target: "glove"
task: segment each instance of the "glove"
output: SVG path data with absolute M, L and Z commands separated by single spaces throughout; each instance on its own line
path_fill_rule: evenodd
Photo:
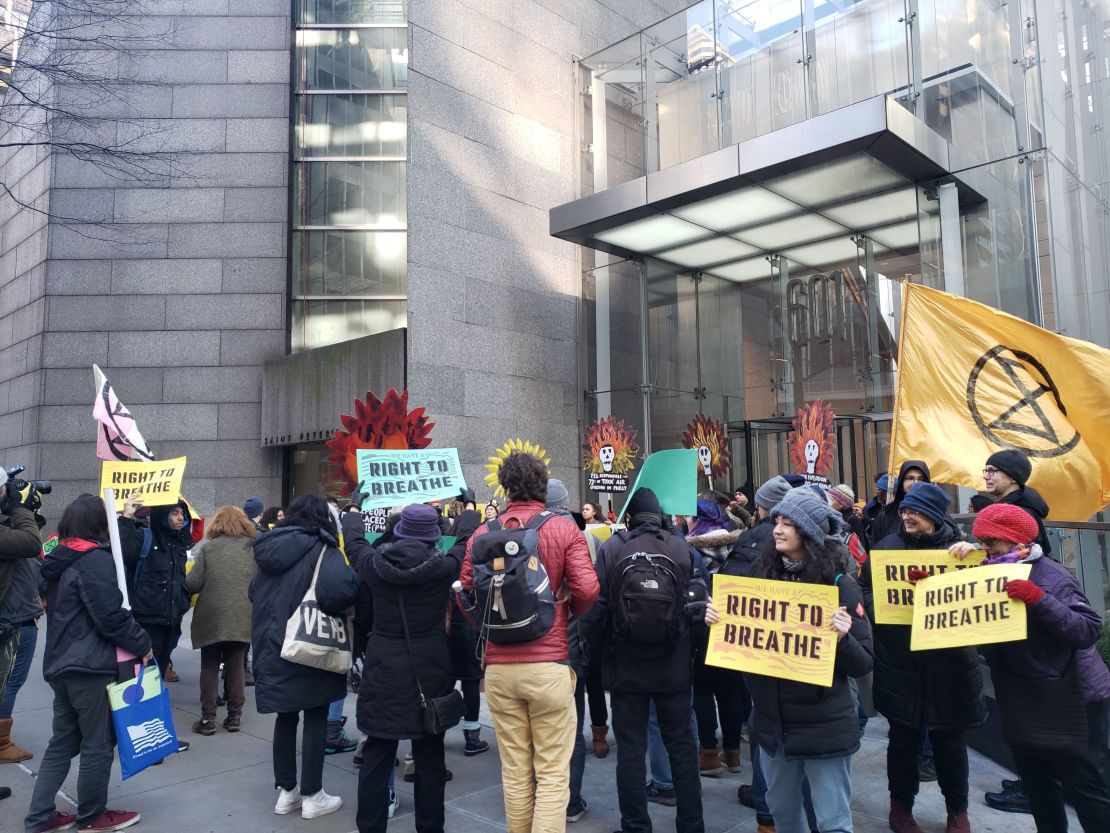
M 365 481 L 360 481 L 357 487 L 351 496 L 350 501 L 351 504 L 361 511 L 362 504 L 368 495 L 364 490 L 365 488 Z
M 910 568 L 907 572 L 907 579 L 911 584 L 915 584 L 921 580 L 930 577 L 928 571 L 918 568 Z
M 32 512 L 36 512 L 41 506 L 41 496 L 29 483 L 20 493 L 20 503 Z
M 1028 606 L 1033 606 L 1040 602 L 1044 597 L 1045 593 L 1040 587 L 1030 580 L 1015 579 L 1008 582 L 1006 589 L 1007 594 L 1009 598 L 1022 601 Z

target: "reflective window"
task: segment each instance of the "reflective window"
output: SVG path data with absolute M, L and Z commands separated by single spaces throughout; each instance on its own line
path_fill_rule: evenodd
M 371 23 L 405 24 L 407 19 L 407 0 L 300 0 L 298 6 L 299 24 Z
M 291 319 L 293 352 L 329 344 L 333 344 L 406 326 L 406 301 L 363 299 L 323 300 L 296 300 L 293 305 Z
M 362 162 L 328 161 L 299 163 L 296 167 L 294 196 L 297 226 L 340 226 L 356 228 L 405 228 L 405 162 Z
M 408 52 L 406 28 L 385 27 L 380 28 L 326 29 L 310 29 L 297 32 L 297 43 L 299 83 L 301 89 L 330 90 L 387 90 L 407 87 Z
M 354 296 L 358 295 L 403 296 L 406 290 L 407 235 L 405 231 L 295 231 L 293 235 L 294 294 L 301 296 Z
M 295 131 L 298 158 L 335 156 L 392 157 L 404 159 L 407 153 L 407 95 L 376 95 L 338 94 L 334 95 L 303 95 L 298 97 L 298 117 Z

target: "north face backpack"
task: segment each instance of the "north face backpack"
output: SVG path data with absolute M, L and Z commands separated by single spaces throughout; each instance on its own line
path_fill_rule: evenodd
M 685 601 L 686 587 L 679 567 L 667 552 L 665 542 L 655 535 L 628 536 L 623 532 L 618 534 L 624 542 L 606 578 L 612 615 L 613 633 L 622 648 L 640 654 L 663 655 L 670 652 L 685 633 Z
M 538 529 L 555 514 L 545 510 L 534 516 L 524 527 L 506 528 L 496 518 L 487 524 L 488 531 L 474 538 L 471 554 L 475 602 L 481 621 L 482 636 L 494 644 L 512 644 L 532 641 L 546 635 L 554 622 L 556 598 L 540 554 Z

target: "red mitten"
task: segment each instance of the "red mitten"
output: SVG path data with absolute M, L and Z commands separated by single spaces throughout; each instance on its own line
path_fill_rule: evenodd
M 916 584 L 917 582 L 930 576 L 928 571 L 918 568 L 910 568 L 907 572 L 907 580 L 912 584 Z
M 1006 591 L 1009 598 L 1023 601 L 1028 606 L 1034 606 L 1044 598 L 1045 593 L 1040 587 L 1030 580 L 1014 579 L 1007 583 Z

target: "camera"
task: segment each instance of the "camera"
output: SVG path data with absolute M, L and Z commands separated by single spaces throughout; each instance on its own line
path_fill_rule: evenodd
M 18 479 L 15 476 L 21 473 L 25 470 L 25 465 L 17 465 L 7 469 L 9 491 L 15 493 L 19 493 L 29 486 L 38 493 L 46 495 L 52 493 L 52 485 L 51 481 L 45 480 L 33 480 L 29 481 Z

